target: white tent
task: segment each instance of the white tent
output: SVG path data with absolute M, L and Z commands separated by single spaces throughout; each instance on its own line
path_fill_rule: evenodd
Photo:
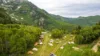
M 38 51 L 38 49 L 36 48 L 31 49 L 34 51 Z

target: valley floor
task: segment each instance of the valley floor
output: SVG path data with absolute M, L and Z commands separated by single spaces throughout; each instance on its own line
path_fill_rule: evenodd
M 39 45 L 35 47 L 36 49 L 37 47 L 38 51 L 31 51 L 34 53 L 26 56 L 50 56 L 51 52 L 53 54 L 55 54 L 55 56 L 99 56 L 99 53 L 98 55 L 91 51 L 91 50 L 93 46 L 92 44 L 90 45 L 79 45 L 75 44 L 73 40 L 74 38 L 75 37 L 70 35 L 72 34 L 69 34 L 65 36 L 61 39 L 52 39 L 50 36 L 50 34 L 45 34 L 44 37 L 43 41 L 43 45 Z M 53 43 L 50 42 L 51 40 L 52 42 Z

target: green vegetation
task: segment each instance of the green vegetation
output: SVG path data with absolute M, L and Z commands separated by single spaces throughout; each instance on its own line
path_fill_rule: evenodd
M 75 25 L 68 23 L 62 20 L 56 20 L 59 19 L 63 19 L 59 17 L 55 17 L 50 14 L 44 10 L 39 8 L 30 2 L 26 1 L 28 2 L 18 3 L 10 2 L 12 3 L 3 4 L 6 6 L 2 6 L 0 7 L 6 8 L 8 9 L 6 9 L 8 14 L 10 15 L 12 19 L 16 21 L 21 23 L 22 24 L 32 25 L 41 27 L 42 28 L 47 30 L 51 30 L 55 28 L 57 28 L 61 29 L 63 26 L 65 30 L 67 30 L 71 31 L 75 26 Z M 10 4 L 11 7 L 9 7 Z
M 18 56 L 21 54 L 22 54 L 26 53 L 28 49 L 32 48 L 34 45 L 33 44 L 38 40 L 41 33 L 41 29 L 36 27 L 30 26 L 21 25 L 9 24 L 6 25 L 0 24 L 0 49 L 1 47 L 0 54 L 14 55 L 15 56 L 17 55 Z
M 77 34 L 75 38 L 75 42 L 79 44 L 83 44 L 92 43 L 92 42 L 100 37 L 99 34 L 100 36 L 100 24 L 99 23 L 94 26 L 92 27 L 86 27 L 82 29 L 78 30 L 75 31 L 79 32 L 75 34 Z
M 0 6 L 1 7 L 0 10 L 0 49 L 0 56 L 31 56 L 29 55 L 36 56 L 49 56 L 51 52 L 52 53 L 56 54 L 58 56 L 100 56 L 100 48 L 99 46 L 98 51 L 99 52 L 95 53 L 91 50 L 94 44 L 95 44 L 94 40 L 95 42 L 100 36 L 100 22 L 95 25 L 92 24 L 95 24 L 98 20 L 99 21 L 100 16 L 91 16 L 87 17 L 71 18 L 66 18 L 58 15 L 54 15 L 50 14 L 44 10 L 39 8 L 30 2 L 26 1 L 28 2 L 17 3 L 13 2 L 9 2 L 5 4 L 1 5 Z M 37 52 L 36 52 L 31 48 L 36 48 L 34 47 L 38 48 Z M 44 31 L 48 31 L 47 33 L 43 32 L 42 31 L 42 28 Z M 31 51 L 32 53 L 33 54 L 29 54 L 28 51 Z M 82 26 L 89 26 L 83 28 Z M 71 35 L 72 28 L 73 29 L 74 29 L 72 33 Z M 41 36 L 41 40 L 39 37 Z M 42 35 L 41 35 L 41 31 L 42 33 Z M 35 46 L 33 45 L 36 44 Z M 93 45 L 92 43 L 93 41 Z M 40 42 L 42 43 L 39 43 Z
M 0 8 L 0 23 L 5 24 L 10 24 L 15 22 L 13 21 L 12 21 L 10 17 L 3 8 Z
M 52 37 L 55 38 L 62 38 L 64 35 L 64 31 L 62 30 L 57 29 L 53 29 L 51 33 Z
M 53 44 L 53 46 L 48 45 L 49 41 L 53 38 L 51 37 L 50 37 L 48 33 L 46 34 L 45 34 L 44 38 L 43 45 L 38 45 L 37 48 L 39 49 L 38 52 L 35 52 L 31 55 L 33 56 L 50 56 L 50 53 L 53 53 L 57 56 L 100 56 L 100 52 L 94 53 L 91 49 L 91 44 L 85 45 L 72 44 L 68 44 L 69 41 L 70 43 L 70 39 L 72 39 L 74 38 L 69 35 L 71 34 L 67 34 L 66 37 L 67 38 L 62 39 L 63 37 L 57 40 L 55 39 L 57 38 L 52 39 L 55 41 L 51 44 Z M 78 47 L 79 49 L 80 50 L 75 50 L 71 47 Z M 58 44 L 55 42 L 58 42 L 60 41 L 62 42 Z M 61 49 L 62 45 L 64 48 L 65 49 Z M 63 44 L 65 44 L 66 42 L 66 45 Z M 30 56 L 30 55 L 26 55 L 29 56 Z M 73 41 L 74 40 L 72 40 L 72 41 Z
M 83 26 L 90 26 L 95 25 L 99 20 L 100 22 L 100 15 L 95 15 L 97 16 L 90 16 L 84 17 L 72 18 L 69 19 L 65 18 L 65 21 L 69 22 L 69 23 L 78 25 Z

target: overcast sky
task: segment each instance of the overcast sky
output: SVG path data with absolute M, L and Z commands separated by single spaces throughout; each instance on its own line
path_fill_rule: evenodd
M 45 10 L 50 13 L 63 16 L 68 17 L 74 17 L 83 16 L 87 16 L 100 15 L 100 0 L 28 0 L 30 1 L 40 8 Z

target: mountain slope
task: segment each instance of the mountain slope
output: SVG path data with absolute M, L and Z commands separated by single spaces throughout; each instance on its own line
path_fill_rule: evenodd
M 73 28 L 75 26 L 73 25 L 68 23 L 63 21 L 64 20 L 56 20 L 58 19 L 52 16 L 52 15 L 48 13 L 44 10 L 39 8 L 30 2 L 29 1 L 25 1 L 20 3 L 15 2 L 17 3 L 14 2 L 2 3 L 1 6 L 2 7 L 6 9 L 12 18 L 13 19 L 19 22 L 21 22 L 21 24 L 26 24 L 30 25 L 39 26 L 42 28 L 49 29 L 58 28 L 62 28 L 63 26 L 67 26 L 64 28 L 69 29 L 67 28 L 71 29 L 69 27 Z
M 94 16 L 82 17 L 74 18 L 70 18 L 70 20 L 65 18 L 65 21 L 70 23 L 73 24 L 79 25 L 82 26 L 90 26 L 95 24 L 100 21 L 100 16 L 98 15 Z
M 17 22 L 13 21 L 3 8 L 0 8 L 0 25 L 1 23 L 4 24 L 12 24 Z

